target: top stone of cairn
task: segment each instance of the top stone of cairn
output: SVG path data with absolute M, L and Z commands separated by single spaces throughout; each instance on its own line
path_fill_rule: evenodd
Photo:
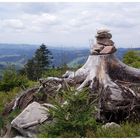
M 97 35 L 95 37 L 98 39 L 103 38 L 107 39 L 111 39 L 112 37 L 112 36 L 109 32 L 111 31 L 107 29 L 101 29 L 97 31 Z

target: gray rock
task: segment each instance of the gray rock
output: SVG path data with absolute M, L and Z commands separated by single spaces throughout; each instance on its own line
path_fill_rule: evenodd
M 112 40 L 104 38 L 102 39 L 97 38 L 97 44 L 99 44 L 107 46 L 113 46 L 114 44 L 114 42 Z
M 113 46 L 107 46 L 99 53 L 102 54 L 110 54 L 116 52 L 116 48 Z
M 101 127 L 104 129 L 106 129 L 110 128 L 110 129 L 114 128 L 118 128 L 122 127 L 118 124 L 114 122 L 110 122 L 112 123 L 107 123 Z
M 102 34 L 98 34 L 94 37 L 101 39 L 99 38 L 104 38 L 111 39 L 112 37 L 113 36 L 109 33 L 100 33 Z
M 90 51 L 92 55 L 93 54 L 96 55 L 96 54 L 100 54 L 98 53 L 105 47 L 102 45 L 98 44 L 94 44 Z
M 21 113 L 11 122 L 11 126 L 20 132 L 23 136 L 28 137 L 35 137 L 37 132 L 38 132 L 37 127 L 37 126 L 41 124 L 48 119 L 48 109 L 44 107 L 40 104 L 36 102 L 34 102 L 30 104 L 21 112 L 23 113 Z
M 104 49 L 104 45 L 96 44 L 94 44 L 93 47 L 94 50 L 100 50 Z

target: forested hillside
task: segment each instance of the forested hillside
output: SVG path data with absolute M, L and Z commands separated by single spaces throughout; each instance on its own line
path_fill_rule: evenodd
M 26 63 L 28 59 L 32 57 L 35 51 L 38 47 L 39 45 L 18 44 L 0 44 L 0 70 L 4 68 L 8 64 L 6 63 L 11 63 L 15 65 L 17 69 L 18 69 L 22 68 L 25 63 Z M 89 53 L 89 49 L 88 47 L 82 48 L 66 47 L 48 46 L 49 50 L 52 52 L 53 56 L 53 65 L 56 67 L 60 66 L 64 64 L 68 64 L 68 66 L 73 67 L 83 64 L 86 60 Z M 126 48 L 118 48 L 118 50 L 116 54 L 118 58 L 122 59 L 124 53 L 132 49 Z M 133 48 L 133 50 L 140 50 L 140 48 Z

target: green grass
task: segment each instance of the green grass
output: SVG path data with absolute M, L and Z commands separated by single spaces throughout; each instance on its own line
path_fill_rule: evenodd
M 8 124 L 12 122 L 11 121 L 22 111 L 18 109 L 18 108 L 13 111 L 8 115 L 4 117 L 3 118 L 2 113 L 6 105 L 6 104 L 10 103 L 13 99 L 15 99 L 16 96 L 18 96 L 18 94 L 23 90 L 19 87 L 15 87 L 15 88 L 8 92 L 0 92 L 0 132 L 2 129 L 3 131 L 4 127 Z M 29 87 L 32 87 L 36 85 L 37 83 L 38 82 L 29 81 Z M 0 137 L 1 135 L 1 131 L 0 133 Z
M 10 115 L 4 117 L 3 118 L 2 113 L 6 105 L 7 104 L 12 101 L 21 90 L 22 89 L 18 87 L 17 89 L 17 87 L 15 88 L 11 91 L 7 92 L 0 92 L 0 137 L 1 135 L 2 128 L 3 130 L 6 125 L 7 124 L 11 122 L 11 120 L 20 112 L 17 110 L 13 111 Z
M 131 123 L 125 122 L 127 123 L 122 123 L 120 128 L 109 128 L 105 129 L 101 128 L 101 124 L 99 125 L 95 123 L 94 125 L 96 125 L 97 129 L 93 130 L 94 129 L 88 129 L 88 128 L 84 130 L 85 135 L 84 138 L 137 138 L 140 137 L 140 123 L 136 123 L 130 122 Z M 61 131 L 59 135 L 58 135 L 54 137 L 61 138 L 83 138 L 80 134 L 79 131 L 80 130 L 65 130 Z M 44 138 L 46 137 L 50 138 L 50 137 L 46 131 L 46 135 L 44 135 L 40 134 L 39 137 Z
M 100 138 L 131 138 L 140 137 L 140 123 L 136 123 L 130 122 L 131 123 L 125 122 L 127 123 L 122 123 L 120 128 L 112 128 L 112 129 L 110 128 L 104 129 L 100 127 L 99 127 L 95 133 L 94 132 L 95 136 L 95 137 Z
M 12 102 L 12 98 L 13 100 L 16 96 L 21 90 L 21 88 L 16 88 L 18 87 L 14 88 L 12 91 L 6 92 L 0 92 L 0 112 L 2 112 L 6 104 L 10 102 L 11 100 Z
M 78 68 L 70 68 L 66 67 L 65 69 L 65 67 L 63 68 L 50 69 L 46 71 L 45 72 L 42 77 L 46 78 L 49 77 L 60 77 L 68 70 L 74 71 Z
M 61 69 L 50 69 L 46 71 L 42 77 L 46 78 L 49 77 L 58 77 L 62 76 L 63 73 L 65 73 L 65 70 Z
M 1 91 L 0 94 L 0 114 L 3 110 L 5 105 L 14 99 L 15 99 L 16 96 L 21 92 L 22 92 L 23 88 L 22 90 L 21 87 L 15 87 L 15 88 L 7 92 Z M 28 81 L 28 87 L 33 87 L 38 84 L 37 83 L 37 82 L 32 81 Z

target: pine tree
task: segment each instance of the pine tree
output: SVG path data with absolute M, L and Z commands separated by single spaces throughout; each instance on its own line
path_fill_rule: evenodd
M 32 59 L 28 60 L 27 64 L 25 65 L 25 69 L 27 76 L 30 80 L 37 80 L 41 77 L 44 72 L 45 71 L 49 68 L 50 68 L 52 61 L 53 58 L 51 53 L 46 46 L 47 45 L 42 44 L 39 49 L 36 50 L 35 55 Z
M 36 77 L 35 74 L 35 64 L 34 59 L 29 59 L 24 68 L 26 74 L 28 78 L 28 79 L 33 80 L 37 79 L 34 77 Z
M 51 53 L 48 49 L 44 44 L 42 44 L 39 49 L 36 50 L 35 54 L 35 58 L 34 59 L 36 63 L 40 68 L 40 69 L 45 70 L 49 68 L 47 67 L 50 67 L 52 57 Z

